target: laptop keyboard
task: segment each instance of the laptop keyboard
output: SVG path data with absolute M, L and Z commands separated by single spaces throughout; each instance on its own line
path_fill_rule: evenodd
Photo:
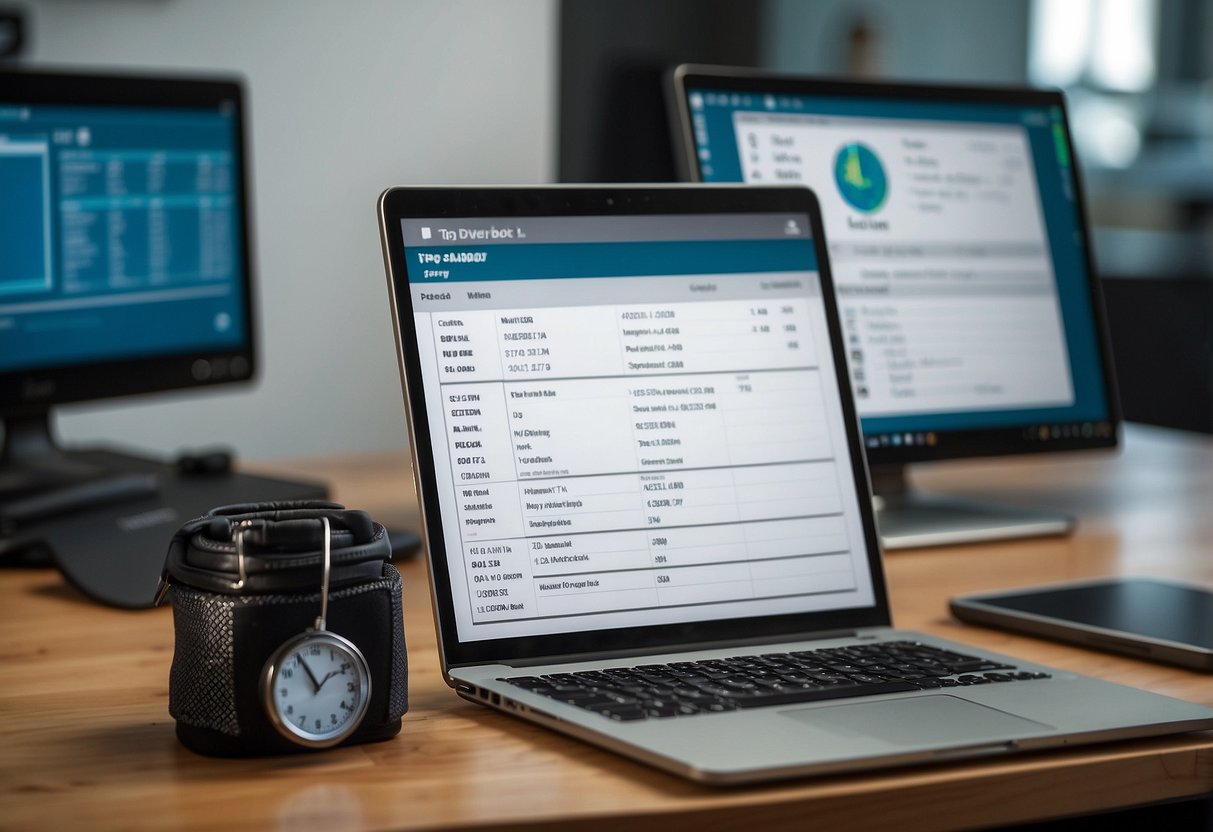
M 498 679 L 535 693 L 587 709 L 620 722 L 883 694 L 1047 678 L 1050 674 L 1018 670 L 1010 665 L 913 642 L 901 641 L 822 649 L 588 671 Z

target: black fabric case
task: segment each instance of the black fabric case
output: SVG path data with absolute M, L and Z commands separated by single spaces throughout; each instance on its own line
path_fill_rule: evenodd
M 371 688 L 367 712 L 360 725 L 341 745 L 384 740 L 398 734 L 407 705 L 407 669 L 402 612 L 402 578 L 389 562 L 390 547 L 385 530 L 361 512 L 351 512 L 332 502 L 301 502 L 223 507 L 187 524 L 173 539 L 165 569 L 174 609 L 175 647 L 169 683 L 169 713 L 176 721 L 177 737 L 190 749 L 210 756 L 244 756 L 293 753 L 307 750 L 277 732 L 262 704 L 260 680 L 266 661 L 286 641 L 312 627 L 321 608 L 322 515 L 329 518 L 333 535 L 331 584 L 326 628 L 347 638 L 361 650 L 371 671 Z M 233 534 L 236 528 L 245 529 L 246 581 L 240 589 Z

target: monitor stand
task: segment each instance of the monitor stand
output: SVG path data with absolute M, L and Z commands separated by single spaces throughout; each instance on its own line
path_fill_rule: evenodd
M 872 479 L 878 529 L 884 548 L 890 550 L 1069 534 L 1076 523 L 1073 517 L 1059 513 L 918 493 L 911 489 L 905 465 L 872 467 Z
M 118 469 L 102 464 L 82 453 L 65 451 L 56 444 L 51 431 L 49 411 L 42 411 L 30 415 L 10 417 L 3 420 L 4 440 L 0 452 L 0 537 L 7 536 L 20 526 L 57 516 L 155 494 L 160 486 L 154 471 Z
M 185 522 L 219 506 L 257 502 L 325 499 L 328 489 L 321 483 L 254 476 L 225 468 L 192 467 L 106 449 L 62 450 L 53 440 L 47 412 L 4 420 L 5 434 L 0 460 L 0 564 L 19 566 L 56 564 L 71 584 L 95 601 L 124 608 L 150 608 L 173 532 Z

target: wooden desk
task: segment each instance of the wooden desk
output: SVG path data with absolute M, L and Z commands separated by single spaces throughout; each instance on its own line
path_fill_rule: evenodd
M 125 612 L 88 604 L 50 571 L 0 570 L 0 829 L 118 828 L 123 830 L 200 828 L 321 830 L 456 827 L 533 828 L 540 827 L 750 829 L 776 825 L 857 828 L 937 829 L 1009 823 L 1206 794 L 1213 791 L 1213 737 L 1207 734 L 1114 744 L 986 761 L 721 791 L 701 787 L 458 699 L 440 680 L 428 592 L 421 563 L 404 564 L 406 621 L 411 671 L 411 708 L 400 736 L 390 742 L 291 758 L 231 761 L 198 757 L 177 744 L 167 709 L 167 678 L 173 645 L 171 611 Z M 947 617 L 945 599 L 955 593 L 1104 574 L 1131 573 L 1182 578 L 1213 587 L 1213 440 L 1142 429 L 1130 431 L 1124 455 L 942 466 L 919 477 L 924 487 L 1069 509 L 1083 518 L 1078 533 L 1070 538 L 901 552 L 886 559 L 896 624 L 1213 706 L 1213 678 L 960 624 Z M 414 521 L 413 494 L 403 453 L 262 467 L 333 478 L 339 498 L 394 523 Z

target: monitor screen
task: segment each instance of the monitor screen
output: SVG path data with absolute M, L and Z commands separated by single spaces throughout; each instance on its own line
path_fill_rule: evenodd
M 236 82 L 0 73 L 0 252 L 0 416 L 64 402 L 249 379 L 253 366 L 241 92 Z
M 1084 217 L 1062 97 L 1050 92 L 856 84 L 682 69 L 675 82 L 688 173 L 702 181 L 808 185 L 820 198 L 853 389 L 874 464 L 1116 444 L 1116 410 L 1104 340 L 1101 305 L 1090 262 Z

